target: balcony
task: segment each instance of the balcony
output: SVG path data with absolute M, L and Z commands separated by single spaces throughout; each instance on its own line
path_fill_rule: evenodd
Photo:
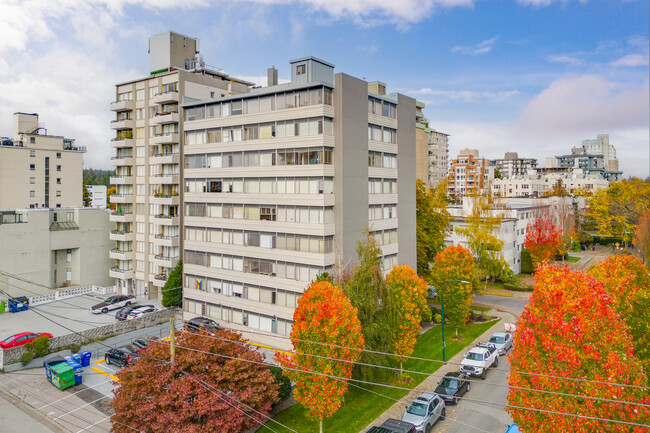
M 114 166 L 133 166 L 134 164 L 134 159 L 132 155 L 127 155 L 125 156 L 115 156 L 111 158 L 111 165 Z
M 113 278 L 122 279 L 130 279 L 134 278 L 134 272 L 132 268 L 128 269 L 120 268 L 116 266 L 109 269 L 109 277 Z
M 179 143 L 179 133 L 175 132 L 164 133 L 155 135 L 154 137 L 150 139 L 150 144 L 156 145 L 157 144 L 174 144 Z
M 165 153 L 161 153 L 155 154 L 149 158 L 149 162 L 151 165 L 162 164 L 178 164 L 180 161 L 180 156 L 178 152 L 174 153 L 169 152 Z
M 159 287 L 164 287 L 167 281 L 168 277 L 167 273 L 163 273 L 154 276 L 152 281 L 154 286 Z
M 160 254 L 161 255 L 156 255 L 154 259 L 154 264 L 160 266 L 171 268 L 175 267 L 177 261 L 178 261 L 179 257 L 178 255 L 174 256 L 168 256 Z
M 133 212 L 129 211 L 130 212 L 124 212 L 120 213 L 119 210 L 119 206 L 118 208 L 118 212 L 116 213 L 111 215 L 110 220 L 114 222 L 129 223 L 135 222 L 134 221 L 134 216 Z
M 153 244 L 165 247 L 174 247 L 179 246 L 180 242 L 180 238 L 178 235 L 174 236 L 167 236 L 160 234 L 155 236 Z
M 132 260 L 133 258 L 132 249 L 126 250 L 119 249 L 115 248 L 117 249 L 111 249 L 109 253 L 109 259 L 124 260 Z
M 126 203 L 132 203 L 134 199 L 134 195 L 132 193 L 128 194 L 114 194 L 110 196 L 110 202 L 113 203 L 119 204 Z
M 149 184 L 178 184 L 180 180 L 179 174 L 158 174 L 149 178 Z
M 172 206 L 173 205 L 180 205 L 180 196 L 177 194 L 173 195 L 169 194 L 165 194 L 161 195 L 157 195 L 150 198 L 150 204 L 168 205 Z
M 116 175 L 111 177 L 110 176 L 109 181 L 111 185 L 129 185 L 133 184 L 135 178 L 131 175 Z
M 153 223 L 155 224 L 167 226 L 176 226 L 180 224 L 179 216 L 177 215 L 172 216 L 163 214 L 159 214 L 154 216 L 153 217 Z
M 133 145 L 133 139 L 124 137 L 122 138 L 115 138 L 111 140 L 110 146 L 113 148 L 125 148 L 132 147 Z
M 179 112 L 170 112 L 168 113 L 160 113 L 155 115 L 153 119 L 151 119 L 151 123 L 157 125 L 173 123 L 179 123 Z
M 122 100 L 120 101 L 114 101 L 110 103 L 110 110 L 118 112 L 132 110 L 133 108 L 134 101 L 132 100 Z
M 129 129 L 133 129 L 134 121 L 131 119 L 125 119 L 121 120 L 115 120 L 111 121 L 110 125 L 111 129 L 116 130 Z
M 153 104 L 163 104 L 170 103 L 179 102 L 179 93 L 176 91 L 168 91 L 170 92 L 159 93 L 155 94 L 153 98 L 151 98 L 150 103 Z
M 121 242 L 133 241 L 134 236 L 132 231 L 116 230 L 114 230 L 110 232 L 109 239 L 113 241 L 123 241 Z M 113 217 L 114 216 L 111 216 L 111 221 Z

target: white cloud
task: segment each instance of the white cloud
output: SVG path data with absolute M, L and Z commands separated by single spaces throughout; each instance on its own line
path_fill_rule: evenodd
M 492 37 L 494 38 L 483 41 L 476 45 L 464 46 L 457 46 L 453 47 L 451 51 L 466 54 L 474 55 L 478 54 L 482 54 L 490 52 L 499 38 L 499 36 Z
M 429 88 L 422 88 L 417 90 L 399 89 L 397 90 L 402 93 L 415 96 L 419 98 L 423 96 L 433 96 L 440 100 L 446 100 L 470 102 L 480 100 L 489 100 L 495 102 L 501 102 L 521 94 L 517 89 L 513 90 L 493 92 L 485 91 L 455 90 L 437 90 Z M 441 101 L 430 101 L 430 103 L 438 103 Z
M 585 53 L 573 53 L 571 54 L 559 54 L 548 56 L 547 60 L 553 63 L 564 63 L 574 65 L 580 65 L 585 62 L 577 56 Z
M 559 3 L 566 4 L 569 0 L 517 0 L 517 3 L 527 6 L 541 7 L 545 7 L 550 5 L 553 3 Z M 579 3 L 584 4 L 588 3 L 588 0 L 579 0 Z
M 630 67 L 645 66 L 647 67 L 649 63 L 648 55 L 634 54 L 629 54 L 611 63 L 613 67 L 614 66 Z

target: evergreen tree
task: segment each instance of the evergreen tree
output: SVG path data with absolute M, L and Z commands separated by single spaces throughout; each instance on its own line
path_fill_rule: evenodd
M 90 207 L 91 205 L 91 199 L 90 195 L 88 191 L 87 185 L 84 182 L 83 187 L 83 203 L 84 207 Z
M 163 294 L 161 303 L 165 307 L 182 307 L 182 260 L 180 260 L 170 274 L 168 279 L 163 289 Z

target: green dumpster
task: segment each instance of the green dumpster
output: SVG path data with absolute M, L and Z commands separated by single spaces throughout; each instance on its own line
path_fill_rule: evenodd
M 74 369 L 66 363 L 62 363 L 51 367 L 51 380 L 52 384 L 63 390 L 67 388 L 71 387 L 75 385 Z
M 6 308 L 5 305 L 5 301 L 1 301 L 0 304 L 0 313 L 4 313 L 6 311 L 5 308 Z

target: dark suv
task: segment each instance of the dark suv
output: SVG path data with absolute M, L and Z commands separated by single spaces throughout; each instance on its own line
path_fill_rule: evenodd
M 222 329 L 215 320 L 204 317 L 196 317 L 189 320 L 186 324 L 188 330 L 193 331 L 198 331 L 203 330 L 207 331 L 210 335 L 214 335 L 218 331 Z
M 115 364 L 121 367 L 127 366 L 133 362 L 137 359 L 137 355 L 135 351 L 130 348 L 126 347 L 121 347 L 119 348 L 113 348 L 108 350 L 105 355 L 105 361 L 107 365 Z
M 416 429 L 414 425 L 408 422 L 395 419 L 388 419 L 379 427 L 371 427 L 367 433 L 415 433 Z

